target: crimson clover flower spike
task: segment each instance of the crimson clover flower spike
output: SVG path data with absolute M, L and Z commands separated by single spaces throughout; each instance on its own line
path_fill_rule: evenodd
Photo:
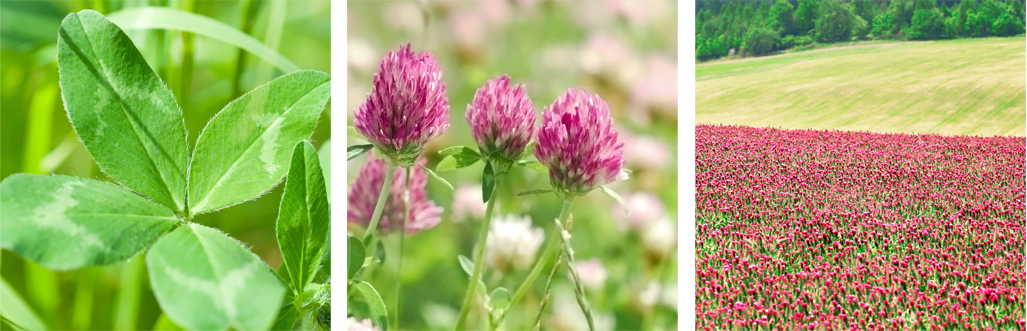
M 406 175 L 405 171 L 411 171 L 409 195 L 410 209 L 407 220 L 406 229 L 409 235 L 435 226 L 440 222 L 443 208 L 436 205 L 432 200 L 428 199 L 425 187 L 427 180 L 427 175 L 421 167 L 427 163 L 426 158 L 421 157 L 416 160 L 415 165 L 409 168 L 396 167 L 393 179 L 378 227 L 380 232 L 387 233 L 397 231 L 402 228 L 403 215 L 406 210 L 403 201 L 405 189 Z M 369 160 L 361 169 L 349 192 L 347 218 L 347 222 L 369 227 L 377 201 L 378 193 L 382 186 L 388 166 L 384 160 L 376 158 L 368 154 Z
M 485 82 L 476 92 L 471 103 L 467 106 L 466 119 L 472 130 L 473 137 L 479 148 L 480 153 L 494 161 L 501 161 L 505 163 L 511 163 L 520 159 L 527 147 L 535 137 L 537 129 L 535 125 L 535 109 L 522 84 L 510 86 L 510 76 L 502 75 Z
M 598 96 L 581 89 L 570 89 L 555 100 L 553 104 L 543 109 L 543 121 L 538 133 L 538 141 L 534 154 L 539 161 L 549 169 L 551 184 L 555 191 L 566 197 L 582 195 L 600 186 L 613 182 L 621 177 L 624 165 L 623 144 L 619 139 L 607 103 Z
M 390 163 L 404 167 L 411 166 L 428 141 L 442 135 L 449 127 L 449 104 L 440 66 L 433 55 L 428 52 L 415 53 L 411 51 L 410 44 L 406 44 L 384 56 L 373 78 L 372 90 L 365 101 L 354 113 L 354 125 L 357 131 L 369 140 L 386 158 Z

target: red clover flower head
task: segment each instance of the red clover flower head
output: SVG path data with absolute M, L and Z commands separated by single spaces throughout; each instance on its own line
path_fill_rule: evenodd
M 403 216 L 406 207 L 403 202 L 405 193 L 406 171 L 411 171 L 409 198 L 410 207 L 406 225 L 406 232 L 410 234 L 433 227 L 440 222 L 443 209 L 427 198 L 425 187 L 428 178 L 421 167 L 427 163 L 424 157 L 416 159 L 416 165 L 409 168 L 396 167 L 389 194 L 380 219 L 378 228 L 383 233 L 387 233 L 397 231 L 402 228 Z M 348 222 L 363 226 L 369 226 L 385 176 L 388 167 L 385 161 L 368 154 L 368 161 L 361 170 L 352 186 L 348 196 Z
M 551 183 L 555 190 L 565 196 L 574 196 L 584 194 L 599 186 L 610 183 L 618 179 L 624 165 L 623 144 L 619 139 L 611 118 L 609 107 L 600 97 L 579 89 L 570 89 L 555 100 L 553 104 L 543 109 L 543 121 L 538 134 L 538 142 L 534 154 L 539 161 L 549 169 Z
M 380 64 L 379 71 L 374 75 L 372 90 L 365 101 L 355 112 L 354 125 L 357 131 L 365 137 L 393 163 L 403 166 L 410 166 L 421 152 L 428 141 L 439 136 L 449 128 L 449 105 L 446 93 L 446 87 L 441 78 L 442 73 L 438 63 L 431 53 L 425 52 L 414 54 L 408 44 L 385 55 Z
M 535 109 L 530 100 L 523 85 L 510 86 L 510 76 L 504 75 L 488 81 L 476 91 L 471 103 L 467 106 L 466 119 L 472 129 L 472 133 L 481 153 L 493 160 L 514 161 L 519 160 L 527 147 L 535 137 Z

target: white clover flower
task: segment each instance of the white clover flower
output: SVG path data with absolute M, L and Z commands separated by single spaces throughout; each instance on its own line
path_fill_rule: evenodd
M 380 331 L 380 329 L 372 325 L 371 319 L 358 320 L 353 317 L 349 317 L 347 320 L 347 331 Z
M 665 258 L 669 256 L 674 252 L 677 241 L 677 236 L 676 225 L 674 221 L 666 217 L 660 219 L 656 222 L 653 222 L 642 234 L 643 245 L 646 251 L 660 258 Z
M 644 306 L 650 307 L 655 305 L 658 301 L 660 299 L 661 287 L 659 283 L 655 281 L 649 281 L 642 290 L 637 293 L 638 297 L 637 298 L 638 302 Z
M 677 300 L 678 294 L 677 282 L 673 282 L 663 286 L 666 288 L 662 293 L 661 299 L 661 303 L 676 310 L 677 310 L 678 306 Z
M 544 239 L 544 233 L 542 229 L 532 227 L 531 219 L 525 216 L 508 215 L 504 217 L 498 217 L 492 220 L 485 249 L 485 261 L 491 266 L 503 272 L 513 269 L 523 269 L 531 266 L 535 260 L 536 254 Z
M 455 223 L 459 223 L 470 220 L 481 220 L 484 216 L 486 209 L 486 204 L 482 200 L 482 187 L 479 185 L 464 185 L 456 188 L 452 206 L 451 220 Z M 494 210 L 498 209 L 498 200 L 495 207 L 494 205 Z
M 608 277 L 608 272 L 606 269 L 598 259 L 591 259 L 589 260 L 581 261 L 576 263 L 575 268 L 584 287 L 593 291 L 601 291 Z
M 654 194 L 647 192 L 638 192 L 631 194 L 627 194 L 623 196 L 628 212 L 627 216 L 622 206 L 614 205 L 612 212 L 614 218 L 617 222 L 618 229 L 622 231 L 634 231 L 641 234 L 654 223 L 667 216 L 662 201 Z

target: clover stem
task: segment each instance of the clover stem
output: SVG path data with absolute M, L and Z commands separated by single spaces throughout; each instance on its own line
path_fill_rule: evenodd
M 406 228 L 409 217 L 411 207 L 410 204 L 410 196 L 411 168 L 406 168 L 405 174 L 404 195 L 403 194 L 404 209 L 403 220 L 401 226 L 399 245 L 399 253 L 396 277 L 396 306 L 394 314 L 394 321 L 392 325 L 399 331 L 399 327 L 400 297 L 400 292 L 402 280 L 403 253 L 404 241 L 406 232 Z
M 369 241 L 378 225 L 385 205 L 394 176 L 394 172 L 397 167 L 389 162 L 386 170 L 384 179 L 378 200 L 375 207 L 370 223 L 361 242 L 369 242 Z
M 484 217 L 475 248 L 473 257 L 475 262 L 470 281 L 461 308 L 455 330 L 463 330 L 470 310 L 477 284 L 481 279 L 482 272 L 484 261 L 484 253 L 495 202 L 497 199 L 496 195 L 503 176 L 501 174 L 496 176 L 496 183 L 490 195 L 489 201 L 487 203 Z
M 511 298 L 510 303 L 511 308 L 526 295 L 531 286 L 541 273 L 543 269 L 551 260 L 557 256 L 559 246 L 560 236 L 559 231 L 553 231 L 550 235 L 550 240 L 548 241 L 540 259 L 536 263 L 523 283 L 520 285 Z M 575 198 L 573 197 L 567 197 L 564 202 L 558 219 L 566 219 L 570 214 L 570 210 Z M 496 323 L 500 323 L 504 318 L 509 309 L 501 313 Z
M 558 255 L 556 261 L 553 266 L 547 279 L 547 280 L 543 296 L 540 302 L 539 307 L 536 314 L 536 321 L 534 325 L 533 331 L 539 331 L 541 328 L 541 323 L 542 315 L 549 301 L 550 301 L 552 285 L 554 279 L 562 262 L 562 255 Z
M 576 269 L 574 268 L 575 262 L 572 250 L 570 246 L 569 236 L 560 235 L 561 241 L 562 255 L 567 261 L 567 265 L 574 287 L 575 298 L 578 304 L 586 318 L 590 331 L 595 331 L 595 324 L 590 305 L 585 297 L 584 288 Z M 559 219 L 556 222 L 557 230 L 561 232 L 569 232 L 572 225 L 572 220 L 568 218 L 563 221 L 566 222 L 566 230 Z

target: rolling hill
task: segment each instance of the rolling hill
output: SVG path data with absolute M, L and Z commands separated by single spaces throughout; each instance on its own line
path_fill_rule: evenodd
M 792 129 L 829 129 L 952 135 L 982 135 L 1027 136 L 1027 60 L 1027 42 L 1023 36 L 1017 37 L 880 44 L 834 48 L 764 57 L 699 64 L 696 68 L 696 124 L 725 124 Z

